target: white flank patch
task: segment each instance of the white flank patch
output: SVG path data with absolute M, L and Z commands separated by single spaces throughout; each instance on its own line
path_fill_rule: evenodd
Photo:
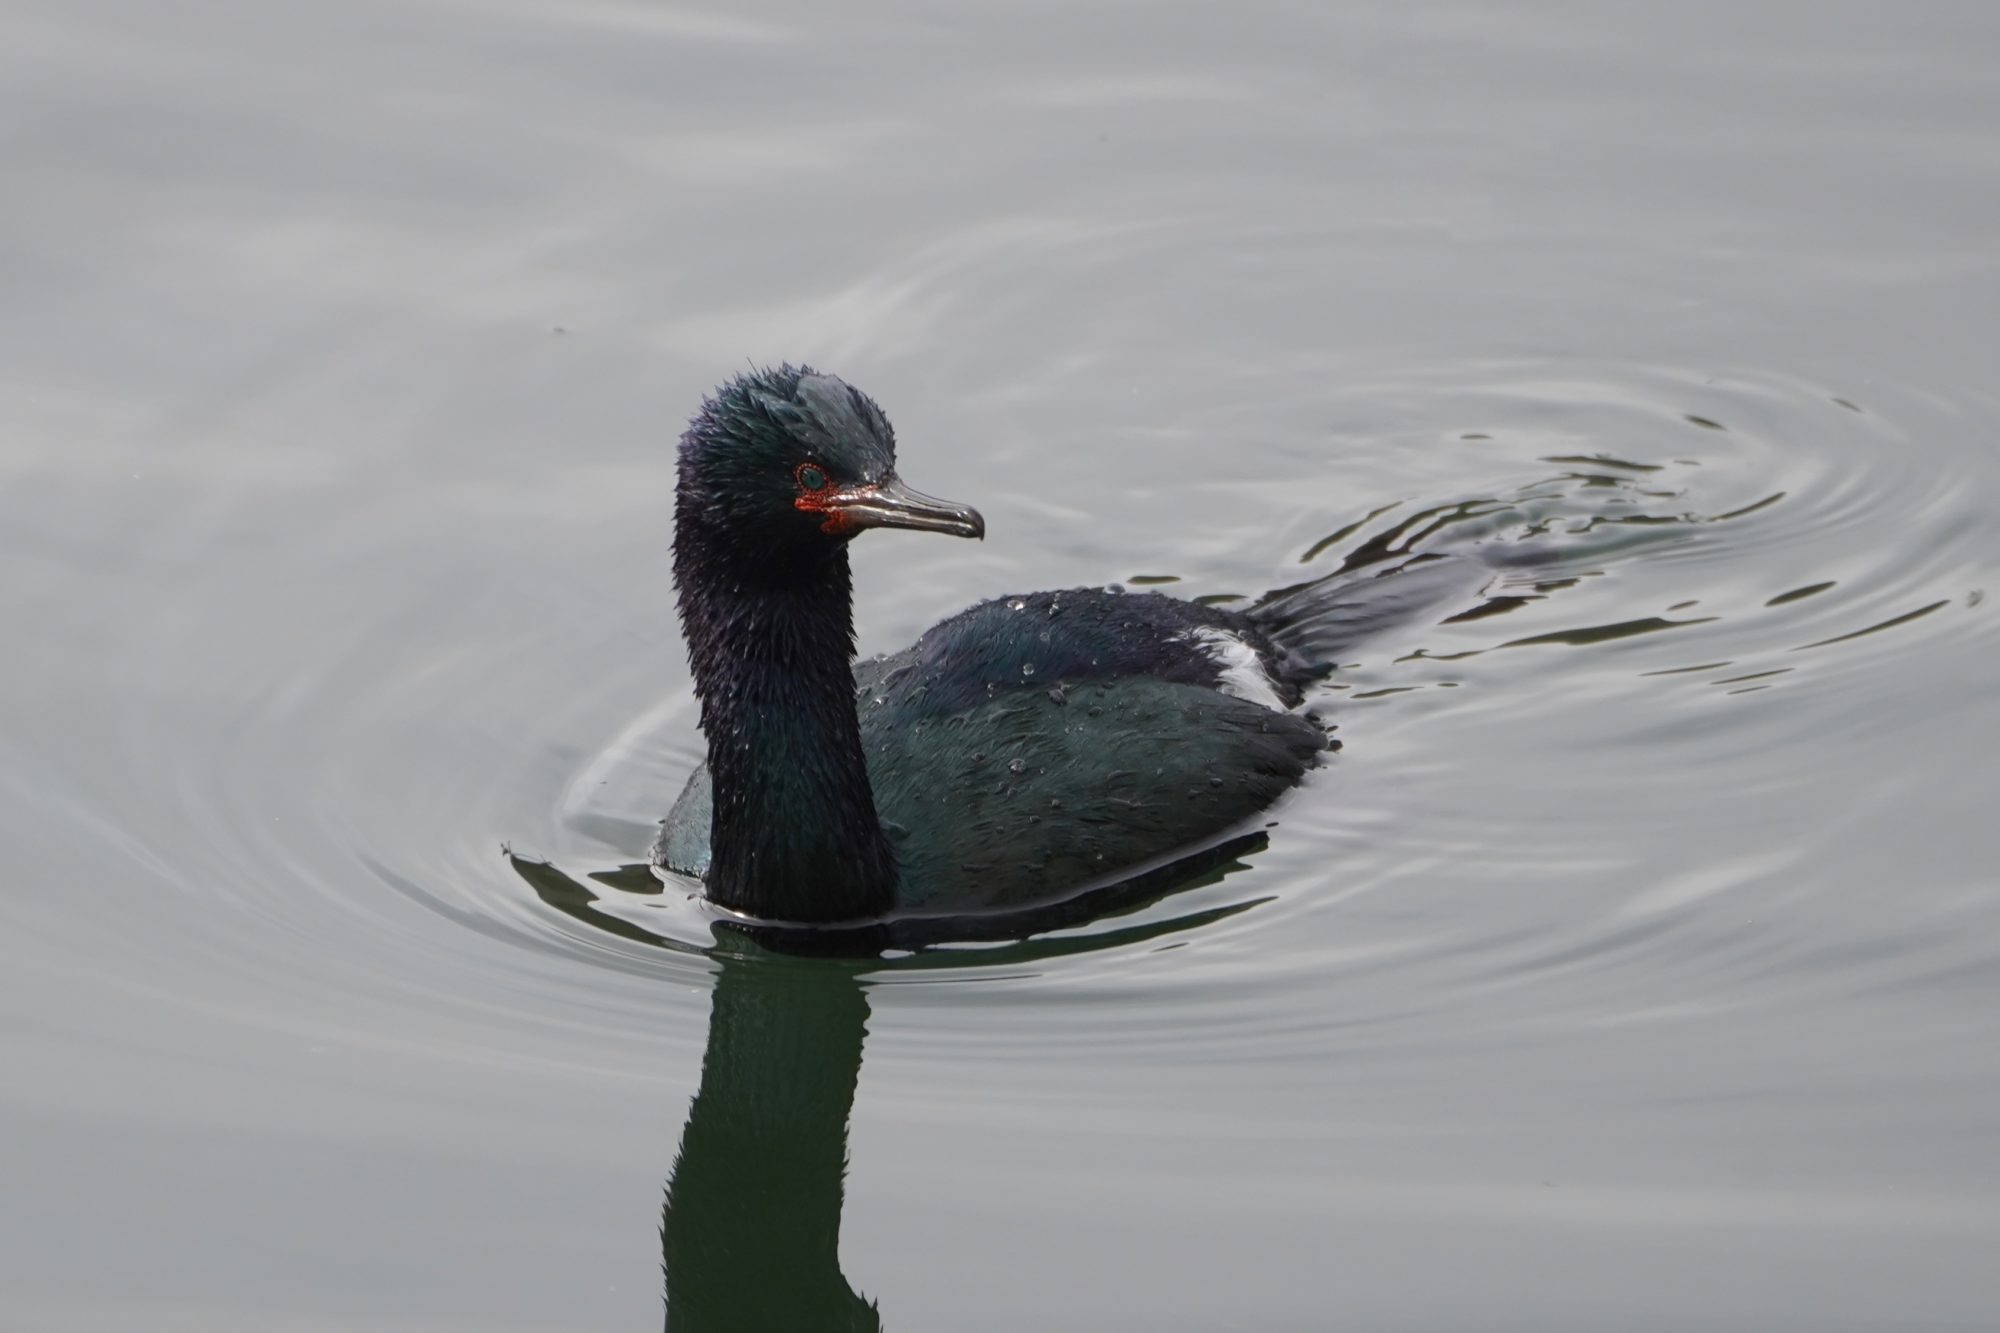
M 1257 652 L 1239 637 L 1227 631 L 1210 627 L 1202 627 L 1185 632 L 1179 638 L 1202 647 L 1219 668 L 1221 677 L 1218 687 L 1222 692 L 1279 711 L 1285 711 L 1285 705 Z

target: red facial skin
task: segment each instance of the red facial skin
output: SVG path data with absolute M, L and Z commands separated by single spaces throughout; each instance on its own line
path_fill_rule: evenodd
M 853 528 L 851 516 L 841 506 L 840 501 L 852 499 L 853 493 L 842 494 L 836 490 L 830 477 L 821 469 L 817 469 L 822 479 L 821 484 L 815 488 L 806 486 L 804 475 L 810 464 L 801 464 L 795 469 L 794 476 L 800 487 L 800 493 L 793 502 L 796 509 L 826 516 L 821 525 L 821 532 L 836 536 L 847 535 Z

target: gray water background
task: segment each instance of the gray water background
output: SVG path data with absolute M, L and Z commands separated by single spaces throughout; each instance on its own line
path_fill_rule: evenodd
M 872 986 L 839 1245 L 844 1273 L 896 1329 L 1993 1330 L 2000 1314 L 2000 835 L 1993 820 L 2000 465 L 2000 9 L 1978 3 L 785 5 L 702 10 L 606 0 L 12 1 L 0 20 L 0 818 L 0 1329 L 561 1330 L 658 1324 L 661 1196 L 701 1068 L 714 966 L 550 911 L 500 848 L 586 872 L 632 861 L 698 750 L 667 578 L 672 441 L 703 390 L 746 361 L 807 360 L 869 388 L 896 420 L 909 480 L 986 512 L 983 546 L 883 533 L 856 548 L 862 648 L 885 652 L 981 596 L 1150 575 L 1187 594 L 1250 593 L 1308 576 L 1409 512 L 1494 498 L 1569 549 L 1574 583 L 1480 620 L 1418 626 L 1366 648 L 1325 697 L 1347 748 L 1277 812 L 1269 849 L 1184 902 L 1247 910 L 1147 941 L 886 973 Z M 635 921 L 665 907 L 605 891 Z

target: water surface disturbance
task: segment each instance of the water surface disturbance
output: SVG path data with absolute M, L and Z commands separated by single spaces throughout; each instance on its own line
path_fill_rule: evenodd
M 2000 13 L 1989 6 L 1202 6 L 733 6 L 17 0 L 0 20 L 0 290 L 0 820 L 10 868 L 0 903 L 0 1329 L 1039 1329 L 1828 1330 L 1990 1333 L 2000 1296 L 2000 836 L 1990 812 L 2000 734 L 2000 404 L 1994 397 Z M 645 866 L 658 821 L 702 755 L 671 579 L 674 441 L 702 393 L 736 371 L 791 359 L 840 373 L 888 407 L 913 481 L 984 514 L 985 543 L 876 532 L 854 544 L 855 631 L 865 659 L 988 597 L 1110 583 L 1228 610 L 1330 576 L 1353 581 L 1346 647 L 1302 707 L 1338 745 L 1267 811 L 1030 930 L 939 930 L 845 958 L 744 929 Z M 1437 607 L 1370 580 L 1473 568 L 1469 598 Z M 992 750 L 990 781 L 1031 788 L 1026 756 Z M 1033 688 L 1090 703 L 1032 652 Z

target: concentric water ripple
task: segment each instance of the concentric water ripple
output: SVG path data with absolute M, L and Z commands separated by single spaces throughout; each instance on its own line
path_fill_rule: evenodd
M 12 1229 L 0 1251 L 0 1325 L 64 1329 L 657 1328 L 662 1259 L 728 1315 L 787 1275 L 782 1232 L 835 1295 L 866 1293 L 887 1328 L 1937 1329 L 1988 1328 L 2000 1221 L 2000 901 L 1991 876 L 2000 403 L 1993 401 L 1992 18 L 1980 7 L 1563 6 L 1087 6 L 696 10 L 623 3 L 27 4 L 0 21 L 10 207 L 0 218 L 0 549 L 5 607 L 0 1008 Z M 860 962 L 768 952 L 634 865 L 700 749 L 669 584 L 673 440 L 702 391 L 743 362 L 809 361 L 868 388 L 895 417 L 909 481 L 981 507 L 984 545 L 876 533 L 855 547 L 862 650 L 886 652 L 985 595 L 1108 582 L 1221 601 L 1331 575 L 1478 571 L 1421 614 L 1383 615 L 1314 700 L 1345 747 L 1202 875 L 1138 909 L 1006 941 L 945 944 Z M 662 1203 L 700 1240 L 744 1221 L 743 1270 L 675 1258 Z M 825 1168 L 790 1208 L 786 1164 L 805 1141 Z
M 1592 984 L 1598 1002 L 1645 1010 L 1677 987 L 1698 986 L 1708 1008 L 1774 1002 L 1807 977 L 1785 978 L 1786 945 L 1728 925 L 1801 871 L 1805 850 L 1770 848 L 1729 870 L 1673 874 L 1664 866 L 1690 747 L 1701 746 L 1755 804 L 1788 787 L 1782 756 L 1807 731 L 1848 728 L 1865 745 L 1868 691 L 1895 688 L 1896 666 L 1931 642 L 1981 633 L 1975 477 L 1892 464 L 1913 442 L 1893 403 L 1863 409 L 1831 392 L 1769 377 L 1599 372 L 1513 365 L 1345 392 L 1326 410 L 1365 420 L 1393 411 L 1406 424 L 1388 440 L 1333 434 L 1325 444 L 1330 469 L 1351 453 L 1411 460 L 1407 485 L 1316 518 L 1333 536 L 1259 553 L 1260 533 L 1239 532 L 1225 570 L 1178 569 L 1173 592 L 1221 597 L 1423 552 L 1469 555 L 1491 566 L 1480 601 L 1366 643 L 1315 705 L 1341 725 L 1347 751 L 1279 809 L 1271 846 L 1222 879 L 1128 917 L 1058 933 L 1064 949 L 949 950 L 884 974 L 915 983 L 928 963 L 950 963 L 950 976 L 1064 1004 L 1105 985 L 1128 997 L 1114 1024 L 1064 1027 L 1063 1042 L 1130 1042 L 1158 1011 L 1160 1035 L 1207 1057 L 1247 1043 L 1272 1056 L 1331 1022 L 1365 1027 L 1366 1014 L 1301 1015 L 1272 992 L 1351 977 L 1401 1044 L 1429 1013 L 1555 984 Z M 700 753 L 684 685 L 579 764 L 558 792 L 560 828 L 542 849 L 583 886 L 590 909 L 635 927 L 615 949 L 628 963 L 649 953 L 645 935 L 691 950 L 705 946 L 705 924 L 680 891 L 628 875 L 623 888 L 583 877 L 642 860 L 656 818 Z M 1548 891 L 1503 913 L 1428 914 L 1409 899 L 1480 903 L 1482 888 L 1541 881 Z M 1130 989 L 1147 955 L 1195 944 L 1172 964 L 1176 1001 L 1151 1008 Z M 1593 829 L 1583 812 L 1563 809 L 1577 781 L 1619 789 L 1628 821 Z M 1890 957 L 1903 967 L 1950 965 L 1928 955 L 1968 952 L 1962 936 L 1910 929 Z M 1486 799 L 1525 767 L 1550 785 L 1550 808 Z M 1310 476 L 1268 482 L 1289 531 L 1303 527 Z M 1077 569 L 1076 579 L 1163 578 L 1160 569 Z M 1130 960 L 1095 956 L 1088 941 L 1115 932 Z M 573 941 L 575 926 L 544 915 L 543 935 Z M 1175 940 L 1171 922 L 1200 915 L 1195 940 Z M 1492 477 L 1485 488 L 1446 490 L 1445 477 Z M 1150 924 L 1166 934 L 1123 945 L 1124 932 Z M 1491 769 L 1468 755 L 1468 732 Z
M 1709 1013 L 1973 967 L 1987 955 L 1960 914 L 1903 923 L 1896 948 L 1867 955 L 1774 915 L 1808 895 L 1821 847 L 1759 842 L 1756 823 L 1794 830 L 1815 820 L 1790 754 L 1871 743 L 1875 696 L 1931 687 L 1923 663 L 1977 658 L 1994 486 L 1971 452 L 1937 445 L 1980 427 L 1979 407 L 1753 375 L 1506 362 L 1348 383 L 1298 402 L 1254 475 L 1226 478 L 1228 517 L 1172 560 L 1140 555 L 1159 505 L 1192 513 L 1211 491 L 1175 492 L 1173 463 L 1188 441 L 1124 443 L 1152 474 L 1136 519 L 1129 488 L 1072 497 L 1110 520 L 1082 542 L 1063 514 L 1002 493 L 987 550 L 943 557 L 920 602 L 899 584 L 894 538 L 861 551 L 861 616 L 868 648 L 889 649 L 962 602 L 1039 583 L 1161 582 L 1177 595 L 1225 598 L 1433 552 L 1481 562 L 1480 596 L 1367 639 L 1312 705 L 1339 726 L 1346 750 L 1275 811 L 1267 847 L 1149 908 L 1015 946 L 947 949 L 885 962 L 877 984 L 951 983 L 888 1015 L 950 1044 L 951 1014 L 964 1002 L 1066 1006 L 1123 997 L 1022 1047 L 1169 1041 L 1198 1059 L 1278 1057 L 1339 1035 L 1346 1047 L 1446 1039 L 1439 1015 L 1589 1013 L 1601 1022 L 1695 1003 Z M 474 543 L 438 550 L 430 514 L 386 496 L 353 497 L 313 542 L 279 529 L 267 504 L 177 519 L 180 546 L 236 545 L 250 557 L 159 606 L 146 670 L 207 681 L 213 720 L 205 749 L 181 750 L 136 701 L 115 727 L 132 773 L 172 793 L 172 877 L 205 923 L 190 964 L 237 973 L 262 990 L 459 1011 L 470 1041 L 505 1044 L 518 1024 L 575 1027 L 609 1052 L 621 1031 L 657 1028 L 658 983 L 698 1000 L 713 920 L 682 890 L 632 870 L 700 747 L 664 581 L 664 517 L 630 522 L 667 491 L 664 448 L 650 498 L 624 493 L 590 589 L 550 580 L 537 548 L 577 541 L 605 487 L 539 515 L 513 506 Z M 1727 772 L 1746 815 L 1726 870 L 1678 846 L 1678 828 L 1710 800 L 1689 774 Z M 220 655 L 188 606 L 248 611 L 270 624 L 268 642 Z M 144 947 L 154 902 L 107 920 L 92 942 L 102 961 Z M 925 476 L 923 442 L 908 438 L 906 470 Z M 517 868 L 545 864 L 544 893 Z

